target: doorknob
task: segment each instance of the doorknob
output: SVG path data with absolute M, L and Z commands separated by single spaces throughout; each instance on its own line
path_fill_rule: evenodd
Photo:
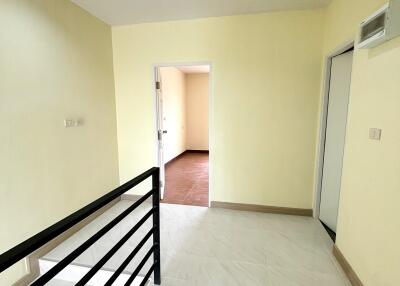
M 159 141 L 163 140 L 162 139 L 162 134 L 166 134 L 168 132 L 166 130 L 160 131 L 162 130 L 158 130 L 157 135 Z

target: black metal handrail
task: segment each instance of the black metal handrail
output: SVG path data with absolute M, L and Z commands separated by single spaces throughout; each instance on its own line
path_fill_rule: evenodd
M 151 215 L 153 218 L 153 227 L 145 236 L 123 262 L 110 278 L 105 285 L 111 285 L 118 277 L 151 236 L 153 236 L 153 245 L 147 253 L 129 278 L 125 285 L 130 285 L 137 276 L 144 265 L 153 253 L 154 262 L 145 276 L 141 285 L 144 285 L 154 271 L 154 284 L 161 285 L 160 254 L 160 215 L 159 211 L 160 199 L 160 195 L 159 168 L 154 167 L 145 172 L 74 213 L 7 251 L 0 255 L 0 273 L 38 249 L 62 233 L 83 220 L 148 178 L 152 176 L 152 190 L 143 196 L 77 248 L 69 254 L 52 268 L 34 281 L 31 285 L 36 286 L 44 285 L 53 278 L 92 245 L 152 195 L 152 207 L 148 213 L 133 226 L 131 230 L 120 239 L 91 269 L 76 285 L 85 285 L 101 268 L 122 246 L 147 220 Z

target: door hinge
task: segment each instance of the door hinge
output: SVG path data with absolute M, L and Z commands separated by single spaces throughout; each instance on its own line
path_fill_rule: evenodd
M 158 81 L 156 81 L 156 89 L 159 90 L 161 89 L 161 83 Z

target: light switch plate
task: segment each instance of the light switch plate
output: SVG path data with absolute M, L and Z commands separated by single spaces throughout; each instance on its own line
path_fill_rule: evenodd
M 374 128 L 370 128 L 369 131 L 369 138 L 372 140 L 380 140 L 381 138 L 382 129 Z
M 64 122 L 64 126 L 67 128 L 76 126 L 75 125 L 75 120 L 69 119 L 65 119 Z

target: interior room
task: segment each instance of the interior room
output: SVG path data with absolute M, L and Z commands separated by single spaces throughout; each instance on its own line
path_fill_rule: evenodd
M 162 104 L 162 115 L 157 115 L 157 118 L 162 118 L 162 131 L 160 132 L 163 146 L 161 156 L 165 170 L 165 185 L 162 194 L 162 203 L 169 203 L 202 206 L 209 207 L 209 201 L 209 89 L 209 83 L 210 65 L 180 65 L 178 66 L 159 67 L 160 75 L 160 93 Z
M 0 286 L 130 285 L 339 286 L 398 286 L 400 279 L 400 147 L 400 0 L 112 0 L 0 0 L 0 207 Z

